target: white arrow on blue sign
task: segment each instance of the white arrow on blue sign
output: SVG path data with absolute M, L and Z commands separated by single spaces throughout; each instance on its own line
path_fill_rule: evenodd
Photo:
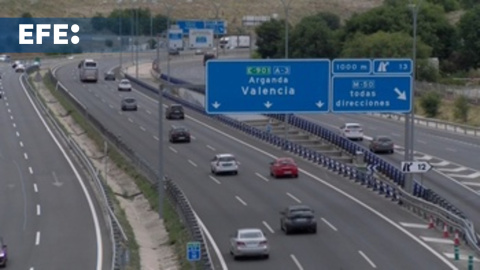
M 225 60 L 219 59 L 208 61 L 206 67 L 206 85 L 205 104 L 206 112 L 210 114 L 243 113 L 298 113 L 302 112 L 319 113 L 324 113 L 328 112 L 330 81 L 330 61 L 326 59 L 258 60 Z
M 187 257 L 188 261 L 196 261 L 200 260 L 201 256 L 201 243 L 199 242 L 188 242 L 186 251 L 187 253 Z
M 410 75 L 402 76 L 376 76 L 368 75 L 366 76 L 334 76 L 332 83 L 333 87 L 332 92 L 332 112 L 337 113 L 355 113 L 360 112 L 364 113 L 379 112 L 411 112 L 411 106 L 412 78 Z

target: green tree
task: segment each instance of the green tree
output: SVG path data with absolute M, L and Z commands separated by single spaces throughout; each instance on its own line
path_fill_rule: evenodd
M 335 37 L 332 30 L 328 27 L 327 22 L 320 16 L 316 15 L 303 18 L 295 27 L 291 35 L 291 55 L 295 58 L 334 58 L 337 56 L 337 52 L 335 44 Z
M 465 123 L 466 121 L 467 123 L 470 107 L 468 100 L 468 98 L 464 95 L 459 95 L 461 96 L 457 97 L 454 103 L 454 117 Z
M 461 50 L 462 58 L 465 62 L 465 68 L 478 68 L 480 65 L 480 42 L 478 42 L 480 39 L 480 32 L 478 31 L 478 27 L 480 24 L 480 6 L 476 6 L 476 7 L 466 12 L 461 18 L 458 25 L 460 38 L 462 39 L 462 45 Z
M 420 101 L 420 105 L 424 111 L 427 117 L 428 117 L 432 118 L 437 116 L 438 114 L 441 103 L 441 98 L 437 93 L 433 92 L 429 92 L 427 93 L 421 97 Z
M 333 30 L 337 30 L 340 29 L 341 25 L 341 20 L 339 16 L 333 13 L 329 12 L 320 12 L 313 16 L 310 17 L 321 19 L 320 20 L 326 21 L 325 22 L 329 29 Z
M 440 76 L 439 71 L 436 67 L 432 66 L 426 59 L 418 59 L 416 65 L 417 66 L 416 73 L 417 71 L 416 76 L 418 80 L 426 81 L 431 82 L 436 82 L 438 81 Z
M 284 52 L 283 45 L 285 29 L 285 24 L 283 20 L 278 20 L 274 19 L 261 24 L 255 28 L 255 32 L 257 36 L 257 40 L 256 43 L 257 47 L 257 51 L 261 58 L 282 58 L 283 56 L 282 52 Z
M 370 35 L 358 34 L 353 38 L 346 42 L 344 45 L 341 55 L 346 58 L 390 58 L 395 57 L 404 58 L 411 55 L 413 41 L 411 37 L 407 34 L 399 32 L 395 33 L 388 33 L 381 31 Z M 421 40 L 417 40 L 417 58 L 424 58 L 428 57 L 431 51 L 430 47 L 424 44 Z

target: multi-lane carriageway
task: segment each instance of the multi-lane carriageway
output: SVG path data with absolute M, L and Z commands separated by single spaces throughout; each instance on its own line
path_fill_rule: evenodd
M 268 164 L 274 157 L 287 155 L 279 150 L 226 127 L 209 118 L 187 110 L 187 119 L 181 123 L 190 129 L 194 138 L 191 144 L 169 144 L 166 135 L 170 122 L 162 121 L 165 127 L 163 137 L 166 173 L 176 181 L 186 193 L 199 217 L 218 247 L 219 252 L 229 269 L 318 269 L 454 269 L 467 263 L 463 261 L 454 261 L 448 257 L 453 251 L 453 239 L 441 239 L 439 231 L 426 229 L 425 222 L 385 199 L 337 176 L 325 171 L 310 163 L 297 159 L 303 174 L 296 181 L 272 180 L 268 174 Z M 81 84 L 77 77 L 75 63 L 62 66 L 56 70 L 56 76 L 81 102 L 89 107 L 89 113 L 118 135 L 139 154 L 153 164 L 158 164 L 158 154 L 154 146 L 158 144 L 158 117 L 156 112 L 158 105 L 154 98 L 140 89 L 135 89 L 130 93 L 119 93 L 116 89 L 116 83 L 101 80 L 96 84 Z M 228 254 L 228 237 L 237 227 L 260 227 L 265 230 L 272 246 L 271 258 L 266 261 L 233 261 Z M 319 227 L 317 235 L 284 236 L 279 229 L 279 210 L 288 205 L 302 203 L 310 205 L 316 210 Z M 217 177 L 210 174 L 208 164 L 214 153 L 230 152 L 236 155 L 241 164 L 240 174 L 236 176 Z M 133 95 L 139 103 L 139 112 L 121 112 L 119 107 L 121 96 Z M 99 63 L 103 72 L 114 67 L 119 59 L 102 59 Z
M 0 212 L 0 233 L 8 247 L 8 269 L 30 270 L 53 269 L 92 270 L 110 269 L 112 252 L 109 234 L 99 207 L 84 175 L 68 152 L 56 133 L 47 123 L 19 79 L 22 74 L 16 73 L 8 64 L 0 64 L 0 91 L 4 93 L 0 101 L 0 122 L 2 133 L 0 144 L 0 204 L 3 208 Z

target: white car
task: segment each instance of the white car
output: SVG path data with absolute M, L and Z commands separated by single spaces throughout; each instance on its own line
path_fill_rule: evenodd
M 21 73 L 25 72 L 25 66 L 22 64 L 18 64 L 17 66 L 16 64 L 15 71 L 17 73 Z
M 349 139 L 362 141 L 364 136 L 363 129 L 362 125 L 361 125 L 357 123 L 346 123 L 340 127 L 340 133 L 345 137 Z
M 119 84 L 118 87 L 118 91 L 131 91 L 132 87 L 130 81 L 127 79 L 122 79 Z
M 270 250 L 267 238 L 265 236 L 262 230 L 254 228 L 246 228 L 244 229 L 239 229 L 231 236 L 230 241 L 230 253 L 233 257 L 235 259 L 242 256 L 261 256 L 265 258 L 269 258 L 269 252 Z
M 223 173 L 230 173 L 237 174 L 238 172 L 238 163 L 235 158 L 234 155 L 230 154 L 217 154 L 211 161 L 211 172 L 216 175 L 216 174 Z

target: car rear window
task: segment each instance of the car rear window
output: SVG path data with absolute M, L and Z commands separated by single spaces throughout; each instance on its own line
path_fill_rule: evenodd
M 135 102 L 135 99 L 131 98 L 128 98 L 124 100 L 129 103 Z
M 220 157 L 219 160 L 220 161 L 226 162 L 235 161 L 235 158 L 233 157 Z
M 389 142 L 392 140 L 390 138 L 384 137 L 379 137 L 377 140 L 381 142 Z
M 173 111 L 183 111 L 183 107 L 181 106 L 172 106 L 171 109 Z
M 361 126 L 359 125 L 347 125 L 346 128 L 351 129 L 361 129 Z
M 97 66 L 95 62 L 85 62 L 85 67 L 96 67 Z
M 240 238 L 259 238 L 263 237 L 262 233 L 258 232 L 245 232 L 240 234 Z

